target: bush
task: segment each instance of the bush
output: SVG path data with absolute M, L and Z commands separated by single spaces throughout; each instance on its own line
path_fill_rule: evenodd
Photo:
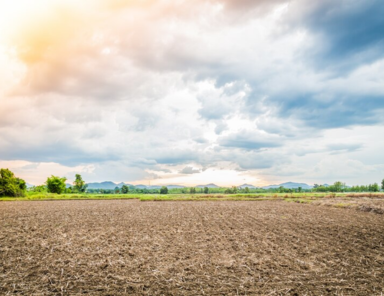
M 46 184 L 47 186 L 48 192 L 53 193 L 61 194 L 62 193 L 65 191 L 66 187 L 65 181 L 68 180 L 64 177 L 62 178 L 55 176 L 52 175 L 51 177 L 47 178 Z
M 162 186 L 164 187 L 161 187 L 160 192 L 160 194 L 168 194 L 168 188 L 166 186 Z
M 14 174 L 8 169 L 0 169 L 0 196 L 5 196 L 16 197 L 25 196 L 26 186 L 26 182 L 20 178 L 16 178 Z

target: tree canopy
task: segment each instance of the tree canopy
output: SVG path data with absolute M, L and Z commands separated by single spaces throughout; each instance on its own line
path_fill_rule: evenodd
M 88 185 L 85 182 L 80 174 L 76 174 L 75 177 L 76 178 L 73 184 L 74 184 L 73 189 L 76 192 L 85 192 L 86 189 Z
M 66 187 L 65 181 L 68 180 L 64 177 L 62 178 L 55 176 L 51 175 L 53 176 L 47 178 L 46 184 L 47 186 L 48 192 L 53 193 L 61 194 L 62 193 L 65 191 Z
M 168 188 L 166 186 L 162 186 L 160 190 L 160 194 L 168 194 Z
M 19 178 L 15 177 L 14 173 L 9 170 L 10 169 L 0 169 L 0 196 L 5 196 L 16 197 L 23 196 L 25 195 L 26 187 L 26 182 L 23 180 Z
M 129 187 L 127 185 L 123 185 L 121 189 L 121 191 L 123 194 L 127 194 L 129 191 Z

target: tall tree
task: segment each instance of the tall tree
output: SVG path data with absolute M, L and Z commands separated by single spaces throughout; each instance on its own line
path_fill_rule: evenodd
M 0 169 L 0 196 L 7 196 L 14 197 L 23 196 L 25 195 L 26 187 L 26 182 L 20 178 L 16 178 L 13 172 L 12 172 L 8 169 Z
M 47 178 L 46 184 L 48 192 L 53 193 L 61 194 L 62 193 L 65 191 L 66 187 L 65 181 L 68 180 L 64 177 L 62 178 L 55 176 L 51 175 L 53 176 Z
M 127 194 L 129 191 L 129 187 L 128 186 L 124 184 L 121 189 L 121 191 L 123 194 Z
M 208 187 L 204 187 L 204 193 L 207 194 L 209 193 L 209 188 Z
M 75 192 L 85 192 L 86 189 L 88 185 L 85 182 L 80 174 L 76 174 L 75 177 L 76 178 L 74 182 L 72 183 L 74 184 L 73 188 Z
M 168 194 L 168 188 L 166 186 L 162 186 L 160 190 L 160 194 Z
M 371 189 L 371 191 L 376 192 L 378 192 L 380 189 L 378 184 L 377 183 L 373 183 L 375 184 L 372 184 Z
M 384 178 L 381 183 L 381 188 L 384 192 Z

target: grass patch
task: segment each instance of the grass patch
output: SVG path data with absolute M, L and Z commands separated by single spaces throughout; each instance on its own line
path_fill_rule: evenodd
M 303 198 L 285 198 L 284 201 L 289 202 L 301 203 L 306 204 L 312 203 L 312 202 L 317 199 Z
M 306 203 L 310 203 L 316 200 L 327 199 L 336 197 L 350 199 L 358 197 L 363 197 L 363 195 L 353 195 L 353 197 L 348 193 L 340 193 L 329 196 L 322 193 L 287 193 L 241 194 L 169 194 L 165 195 L 157 194 L 61 194 L 61 195 L 49 193 L 30 193 L 25 197 L 4 197 L 0 198 L 0 201 L 22 201 L 45 200 L 98 200 L 129 199 L 137 199 L 141 201 L 196 201 L 227 200 L 239 201 L 284 200 L 288 202 Z M 377 198 L 377 195 L 368 196 L 368 197 Z M 384 198 L 384 193 L 379 195 Z

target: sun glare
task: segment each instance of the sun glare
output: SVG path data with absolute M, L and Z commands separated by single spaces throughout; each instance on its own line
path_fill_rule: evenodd
M 71 5 L 75 5 L 76 2 L 73 0 L 27 0 L 0 0 L 0 38 L 8 38 L 23 27 L 35 21 L 39 21 L 40 18 L 49 15 L 50 12 L 61 5 L 66 6 Z

